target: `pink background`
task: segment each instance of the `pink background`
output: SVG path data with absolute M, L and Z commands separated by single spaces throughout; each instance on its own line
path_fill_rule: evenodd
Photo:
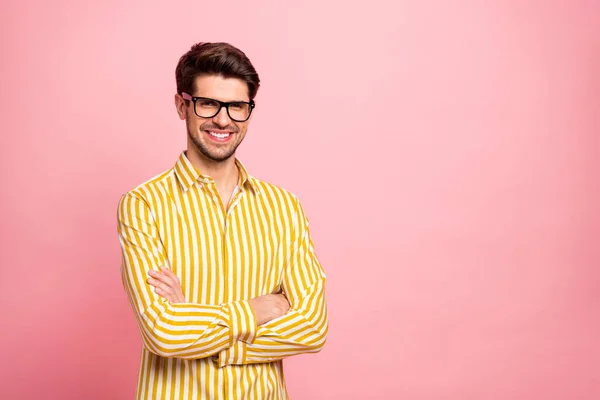
M 175 65 L 179 57 L 196 41 L 227 41 L 245 50 L 263 78 L 256 112 L 239 156 L 254 175 L 287 188 L 300 197 L 310 218 L 318 252 L 327 272 L 331 335 L 321 354 L 292 358 L 284 364 L 291 399 L 436 399 L 463 400 L 600 399 L 599 145 L 600 111 L 600 4 L 596 1 L 437 1 L 171 2 L 12 1 L 0 5 L 2 198 L 0 399 L 133 399 L 141 341 L 119 277 L 120 250 L 116 231 L 116 205 L 121 194 L 172 165 L 185 145 L 185 125 L 177 118 L 173 103 Z

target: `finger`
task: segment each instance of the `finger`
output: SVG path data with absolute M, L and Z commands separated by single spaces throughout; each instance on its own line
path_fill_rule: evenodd
M 151 278 L 147 278 L 147 283 L 156 288 L 162 289 L 160 290 L 164 293 L 171 294 L 173 291 L 171 287 L 156 279 Z
M 167 268 L 166 267 L 165 265 L 162 265 L 157 267 L 153 269 L 151 269 L 150 268 L 149 273 L 160 273 L 160 272 L 163 268 Z
M 169 286 L 174 287 L 175 285 L 172 279 L 168 276 L 164 274 L 159 272 L 156 272 L 152 274 L 149 273 L 153 278 L 158 280 L 164 283 Z
M 161 277 L 163 274 L 159 271 L 161 270 L 159 269 L 163 267 L 159 267 L 158 269 L 151 269 L 148 271 L 148 275 L 152 277 L 157 278 Z
M 164 274 L 171 278 L 173 281 L 179 283 L 179 279 L 177 275 L 167 267 L 161 267 L 160 269 L 162 272 Z
M 176 301 L 176 298 L 171 294 L 166 293 L 160 288 L 158 287 L 154 288 L 154 289 L 156 293 L 157 294 L 169 301 L 173 303 L 177 302 Z

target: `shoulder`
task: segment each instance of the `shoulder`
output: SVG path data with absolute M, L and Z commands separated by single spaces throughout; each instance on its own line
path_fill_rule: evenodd
M 301 207 L 298 197 L 290 191 L 282 187 L 259 179 L 251 176 L 252 183 L 254 188 L 258 189 L 260 197 L 267 203 L 274 207 L 279 207 L 286 208 L 295 212 L 298 212 Z
M 141 183 L 123 194 L 122 195 L 119 202 L 119 208 L 123 207 L 124 203 L 140 203 L 138 202 L 146 203 L 146 205 L 151 206 L 164 190 L 165 186 L 170 186 L 175 178 L 173 167 Z

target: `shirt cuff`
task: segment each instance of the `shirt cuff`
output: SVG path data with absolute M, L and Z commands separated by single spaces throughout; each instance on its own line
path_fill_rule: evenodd
M 221 368 L 227 365 L 240 365 L 246 363 L 246 348 L 247 344 L 242 341 L 237 341 L 234 345 L 224 350 L 220 351 L 215 361 L 217 365 Z
M 250 343 L 254 340 L 257 328 L 255 315 L 250 305 L 249 301 L 245 300 L 243 301 L 237 301 L 229 303 L 229 320 L 231 324 L 230 327 L 230 347 L 234 346 L 239 341 Z

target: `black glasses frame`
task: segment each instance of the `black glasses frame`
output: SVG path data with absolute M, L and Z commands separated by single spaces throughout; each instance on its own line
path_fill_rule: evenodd
M 198 117 L 203 118 L 212 118 L 219 114 L 219 113 L 224 106 L 230 119 L 236 122 L 243 122 L 247 121 L 250 117 L 255 106 L 255 102 L 252 100 L 249 102 L 240 101 L 224 102 L 215 99 L 203 97 L 195 97 L 188 94 L 189 93 L 182 92 L 183 99 L 191 101 L 194 103 L 194 112 Z M 215 114 L 211 116 L 201 116 L 197 113 L 196 108 L 196 104 L 197 100 L 208 100 L 216 102 L 219 104 L 219 107 Z M 229 108 L 229 104 L 241 104 L 249 104 L 249 110 L 248 117 L 243 120 L 236 119 L 231 116 Z

